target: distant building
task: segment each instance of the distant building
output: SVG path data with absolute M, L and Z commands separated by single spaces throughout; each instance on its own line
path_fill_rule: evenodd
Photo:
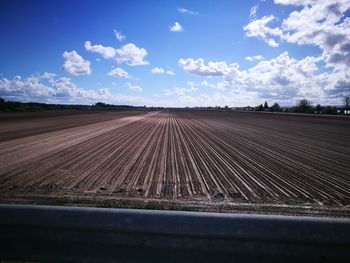
M 255 109 L 255 108 L 250 106 L 247 106 L 243 107 L 233 107 L 232 110 L 241 111 L 254 111 Z
M 245 106 L 247 107 L 243 107 L 242 110 L 247 111 L 251 111 L 255 110 L 255 108 L 250 106 Z

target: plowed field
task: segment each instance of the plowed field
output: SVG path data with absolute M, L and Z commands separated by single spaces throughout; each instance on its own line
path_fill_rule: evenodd
M 78 205 L 180 209 L 257 213 L 350 216 L 350 118 L 343 117 L 309 116 L 283 114 L 193 111 L 131 112 L 88 113 L 84 114 L 48 114 L 38 113 L 0 116 L 0 202 Z

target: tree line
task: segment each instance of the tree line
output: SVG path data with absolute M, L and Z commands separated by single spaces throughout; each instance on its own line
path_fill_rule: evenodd
M 327 114 L 350 114 L 350 97 L 345 97 L 343 101 L 345 106 L 341 108 L 337 108 L 336 106 L 322 106 L 321 104 L 317 104 L 315 107 L 313 104 L 310 100 L 306 99 L 304 99 L 298 100 L 295 106 L 287 108 L 282 108 L 278 103 L 274 103 L 270 108 L 267 101 L 265 101 L 264 105 L 262 104 L 258 105 L 260 106 L 255 107 L 255 110 L 260 111 L 282 112 L 304 113 Z
M 31 102 L 26 103 L 13 101 L 7 101 L 0 97 L 0 112 L 35 112 L 39 111 L 58 110 L 120 110 L 137 109 L 144 108 L 144 106 L 136 107 L 128 105 L 113 105 L 107 104 L 100 102 L 98 102 L 92 105 L 85 105 L 63 104 L 51 104 Z
M 83 105 L 61 104 L 51 104 L 30 102 L 26 103 L 11 101 L 6 101 L 0 97 L 0 112 L 29 112 L 53 110 L 121 110 L 144 109 L 164 109 L 161 107 L 156 107 L 146 108 L 146 106 L 115 105 L 98 102 L 92 105 Z M 279 112 L 309 113 L 324 114 L 346 114 L 350 115 L 350 97 L 345 97 L 343 101 L 344 104 L 342 108 L 338 108 L 334 106 L 323 106 L 319 104 L 313 107 L 313 103 L 310 100 L 304 99 L 299 100 L 294 107 L 281 107 L 277 102 L 269 106 L 266 100 L 265 103 L 255 107 L 248 107 L 236 108 L 239 110 L 247 110 Z M 186 109 L 204 110 L 233 110 L 227 106 L 223 107 L 215 106 L 217 107 L 194 107 L 192 108 L 186 107 Z M 171 109 L 177 109 L 176 107 Z

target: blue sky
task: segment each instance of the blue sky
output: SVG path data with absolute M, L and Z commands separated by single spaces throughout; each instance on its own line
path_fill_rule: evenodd
M 307 98 L 316 103 L 336 105 L 349 93 L 350 81 L 350 37 L 349 1 L 344 0 L 324 1 L 309 0 L 202 1 L 140 1 L 2 1 L 0 5 L 0 27 L 2 34 L 0 47 L 0 96 L 8 100 L 90 104 L 99 101 L 116 104 L 159 106 L 254 106 L 266 100 L 270 103 L 277 102 L 283 105 L 294 105 L 298 99 Z M 115 35 L 119 31 L 119 40 Z

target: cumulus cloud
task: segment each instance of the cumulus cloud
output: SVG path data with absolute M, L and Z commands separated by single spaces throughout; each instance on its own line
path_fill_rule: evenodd
M 196 15 L 200 14 L 199 13 L 199 12 L 188 10 L 190 9 L 182 8 L 178 8 L 178 12 L 185 14 Z
M 302 59 L 298 60 L 289 56 L 288 52 L 284 52 L 275 58 L 259 61 L 257 65 L 246 70 L 240 70 L 238 64 L 228 64 L 225 62 L 209 62 L 206 64 L 203 59 L 180 59 L 179 64 L 185 72 L 200 76 L 221 76 L 223 79 L 214 85 L 202 80 L 201 85 L 207 87 L 209 86 L 219 90 L 230 90 L 240 94 L 249 94 L 257 98 L 265 99 L 273 99 L 286 104 L 293 105 L 298 98 L 308 98 L 318 103 L 327 103 L 334 104 L 340 101 L 342 97 L 346 94 L 346 85 L 350 85 L 350 76 L 341 71 L 328 71 L 320 74 L 318 63 L 322 61 L 322 57 L 316 57 L 308 56 Z
M 255 55 L 257 56 L 249 56 L 245 57 L 246 60 L 251 61 L 259 61 L 264 60 L 264 57 L 260 55 Z
M 154 74 L 164 74 L 165 72 L 163 68 L 157 67 L 155 67 L 151 69 L 151 72 Z
M 134 85 L 132 85 L 132 84 L 128 82 L 129 83 L 126 83 L 127 86 L 129 90 L 137 92 L 142 92 L 143 90 L 140 86 Z
M 84 59 L 74 50 L 70 52 L 65 51 L 63 54 L 63 59 L 64 57 L 65 61 L 62 67 L 63 69 L 71 74 L 76 76 L 81 75 L 89 75 L 91 74 L 90 61 Z
M 19 76 L 10 79 L 4 78 L 0 79 L 0 96 L 7 100 L 22 101 L 32 101 L 54 103 L 91 104 L 100 101 L 112 104 L 124 104 L 158 106 L 211 106 L 215 105 L 222 106 L 228 105 L 237 106 L 257 105 L 266 100 L 271 101 L 276 101 L 283 105 L 294 105 L 298 99 L 305 98 L 311 99 L 314 104 L 320 103 L 334 105 L 342 103 L 343 96 L 348 93 L 348 88 L 350 84 L 350 78 L 338 71 L 332 71 L 319 73 L 317 65 L 319 58 L 309 57 L 298 60 L 290 57 L 286 52 L 268 61 L 261 61 L 255 66 L 243 71 L 233 77 L 231 73 L 223 76 L 221 80 L 214 85 L 204 79 L 199 85 L 188 83 L 189 87 L 182 88 L 178 87 L 164 90 L 164 94 L 172 98 L 149 98 L 138 96 L 131 96 L 118 93 L 113 93 L 108 89 L 89 90 L 78 87 L 70 78 L 58 78 L 54 76 L 51 82 L 40 76 L 23 78 Z M 207 86 L 217 89 L 216 93 L 206 94 L 199 88 Z M 135 91 L 142 91 L 142 87 L 135 86 L 130 83 L 126 86 Z M 211 78 L 210 82 L 216 80 Z
M 127 72 L 121 68 L 117 67 L 119 68 L 115 68 L 111 70 L 108 74 L 108 75 L 116 77 L 126 78 L 130 78 L 131 76 L 127 73 L 129 72 Z
M 276 40 L 277 36 L 281 40 L 300 45 L 310 45 L 319 47 L 322 53 L 322 56 L 328 67 L 332 67 L 338 70 L 349 71 L 350 65 L 350 18 L 345 14 L 350 8 L 350 2 L 346 0 L 320 1 L 312 0 L 307 1 L 295 0 L 275 0 L 275 4 L 281 4 L 285 5 L 298 6 L 298 9 L 291 12 L 282 20 L 279 27 L 271 28 L 269 23 L 276 19 L 273 15 L 263 17 L 263 18 L 254 20 L 244 27 L 247 37 L 256 37 L 264 40 L 271 46 L 278 46 Z
M 277 27 L 275 28 L 271 28 L 267 25 L 276 19 L 276 17 L 272 15 L 269 16 L 265 16 L 260 19 L 255 19 L 253 20 L 247 25 L 243 28 L 245 32 L 246 31 L 245 35 L 248 37 L 255 37 L 259 38 L 263 40 L 269 45 L 272 47 L 278 47 L 279 44 L 270 36 L 280 36 L 282 33 L 281 29 Z
M 56 79 L 52 82 L 46 84 L 41 78 L 30 76 L 32 77 L 24 78 L 17 76 L 10 80 L 4 78 L 0 80 L 0 96 L 4 97 L 11 100 L 26 101 L 65 102 L 69 102 L 72 98 L 87 97 L 91 97 L 92 95 L 91 91 L 87 91 L 79 88 L 68 78 L 63 77 Z
M 58 78 L 53 77 L 53 82 L 48 82 L 45 78 L 32 76 L 24 78 L 17 76 L 12 79 L 4 78 L 0 79 L 0 96 L 7 100 L 27 102 L 63 103 L 82 104 L 92 104 L 101 101 L 113 104 L 152 105 L 152 100 L 142 97 L 125 95 L 117 93 L 113 93 L 108 89 L 89 90 L 79 87 L 69 78 L 64 77 Z M 141 87 L 133 86 L 131 85 L 131 90 L 142 91 Z
M 203 58 L 196 59 L 189 58 L 185 59 L 181 58 L 178 62 L 178 65 L 186 72 L 194 75 L 207 76 L 215 77 L 224 75 L 231 71 L 232 69 L 238 67 L 238 64 L 231 64 L 229 65 L 225 63 L 227 62 L 210 62 L 209 61 L 207 65 L 205 65 Z
M 183 31 L 183 28 L 180 23 L 176 22 L 172 25 L 170 26 L 169 27 L 170 31 L 173 32 L 179 32 Z
M 125 40 L 126 38 L 126 36 L 121 33 L 123 32 L 119 31 L 115 30 L 117 29 L 113 29 L 115 37 L 116 37 L 119 42 L 121 42 Z
M 125 45 L 118 49 L 111 47 L 107 47 L 100 45 L 91 45 L 91 41 L 85 41 L 85 49 L 88 51 L 98 53 L 102 55 L 106 59 L 115 59 L 118 63 L 122 63 L 126 62 L 130 66 L 146 65 L 150 63 L 144 59 L 148 54 L 146 49 L 137 47 L 134 43 L 129 43 Z
M 126 62 L 129 66 L 146 65 L 150 63 L 144 59 L 148 54 L 146 50 L 144 48 L 140 48 L 135 45 L 136 44 L 130 43 L 129 43 L 116 50 L 116 59 L 118 63 L 121 63 Z
M 255 66 L 241 73 L 241 78 L 238 83 L 243 83 L 243 86 L 248 90 L 259 92 L 260 96 L 278 99 L 290 99 L 296 97 L 305 96 L 311 99 L 317 97 L 322 93 L 322 85 L 316 85 L 317 81 L 317 75 L 313 74 L 318 70 L 317 63 L 320 59 L 313 57 L 307 57 L 299 61 L 290 57 L 288 53 L 286 51 L 277 57 L 270 60 L 261 61 Z M 236 83 L 237 79 L 232 79 L 232 83 Z
M 318 46 L 322 51 L 322 55 L 329 66 L 339 69 L 349 70 L 350 66 L 350 17 L 345 17 L 345 13 L 350 7 L 350 2 L 345 0 L 339 0 L 335 1 L 319 1 L 312 4 L 304 6 L 302 10 L 291 12 L 287 18 L 282 21 L 283 36 L 282 34 L 281 37 L 285 41 L 302 45 L 311 45 Z
M 174 75 L 174 73 L 170 70 L 164 70 L 163 68 L 159 67 L 155 67 L 151 69 L 151 72 L 154 74 L 163 74 Z
M 84 45 L 86 50 L 92 52 L 97 53 L 101 55 L 106 59 L 110 59 L 115 57 L 116 56 L 116 52 L 114 48 L 112 47 L 107 47 L 100 45 L 91 45 L 91 42 L 86 40 Z

